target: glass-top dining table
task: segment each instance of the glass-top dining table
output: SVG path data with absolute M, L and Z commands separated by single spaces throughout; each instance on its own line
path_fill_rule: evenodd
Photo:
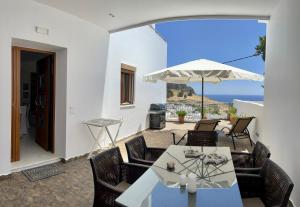
M 238 207 L 242 207 L 242 201 L 236 177 L 229 147 L 198 147 L 171 145 L 167 149 L 153 165 L 134 183 L 122 194 L 115 201 L 122 206 L 135 207 L 198 207 L 219 207 L 223 206 Z M 196 193 L 189 193 L 189 187 L 181 184 L 180 179 L 182 179 L 182 175 L 189 175 L 194 174 L 195 179 L 196 189 Z M 170 165 L 174 165 L 174 168 L 170 168 Z

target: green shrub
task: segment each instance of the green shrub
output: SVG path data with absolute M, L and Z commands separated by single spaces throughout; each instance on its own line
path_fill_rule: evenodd
M 230 106 L 228 110 L 228 114 L 232 115 L 236 115 L 237 113 L 237 109 L 235 108 L 236 107 Z
M 186 116 L 187 114 L 187 112 L 182 110 L 181 111 L 177 111 L 176 114 L 179 116 Z
M 208 107 L 208 112 L 212 114 L 216 114 L 220 115 L 220 110 L 218 106 L 216 105 L 212 105 Z

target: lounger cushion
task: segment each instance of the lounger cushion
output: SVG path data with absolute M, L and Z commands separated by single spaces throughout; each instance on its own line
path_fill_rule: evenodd
M 194 130 L 201 131 L 214 131 L 215 129 L 215 128 L 219 122 L 219 120 L 207 120 L 203 119 L 203 120 L 198 121 L 195 126 L 194 129 Z

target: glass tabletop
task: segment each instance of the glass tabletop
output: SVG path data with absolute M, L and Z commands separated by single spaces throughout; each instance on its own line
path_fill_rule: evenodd
M 113 125 L 121 123 L 121 120 L 110 119 L 100 118 L 101 119 L 96 119 L 85 121 L 84 124 L 98 127 L 101 127 Z
M 120 204 L 131 207 L 140 206 L 145 207 L 176 206 L 180 207 L 185 206 L 224 206 L 224 202 L 228 206 L 238 207 L 242 206 L 242 201 L 237 183 L 229 147 L 195 147 L 171 145 L 153 165 L 133 184 L 116 200 Z M 180 186 L 180 176 L 190 174 L 193 173 L 196 177 L 197 192 L 193 194 L 187 192 L 186 187 Z M 167 163 L 174 163 L 174 169 L 167 169 Z

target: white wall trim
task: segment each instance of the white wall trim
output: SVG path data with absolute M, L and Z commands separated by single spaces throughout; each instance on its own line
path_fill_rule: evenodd
M 162 22 L 177 21 L 184 20 L 188 20 L 207 19 L 247 19 L 252 20 L 250 19 L 265 20 L 269 20 L 270 18 L 270 16 L 266 16 L 248 15 L 235 15 L 222 14 L 218 15 L 193 15 L 172 17 L 157 19 L 152 20 L 138 23 L 136 24 L 130 25 L 123 27 L 117 29 L 109 30 L 109 33 L 113 33 L 122 31 L 130 29 L 148 25 L 154 24 Z

